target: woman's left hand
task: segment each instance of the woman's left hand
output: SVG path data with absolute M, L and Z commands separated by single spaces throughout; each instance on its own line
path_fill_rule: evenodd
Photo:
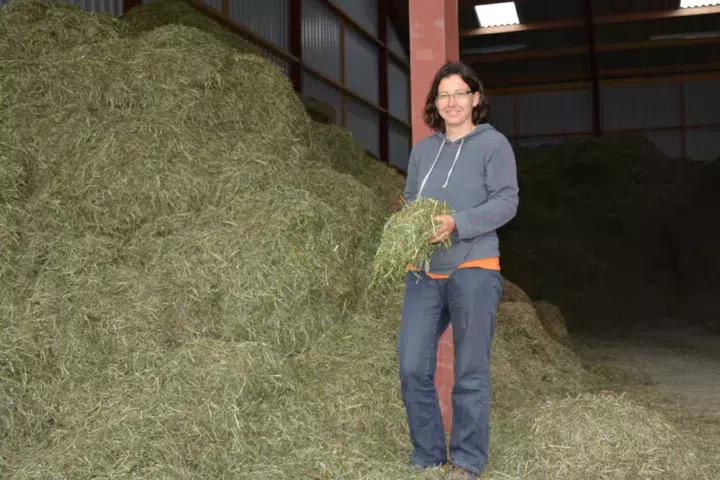
M 449 239 L 452 233 L 455 229 L 456 225 L 455 221 L 453 217 L 449 215 L 441 215 L 434 218 L 435 222 L 440 222 L 441 224 L 434 233 L 431 238 L 431 243 L 436 243 L 443 242 Z

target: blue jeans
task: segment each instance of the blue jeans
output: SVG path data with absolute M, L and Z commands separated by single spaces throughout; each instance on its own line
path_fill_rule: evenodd
M 457 269 L 448 279 L 432 279 L 422 273 L 420 277 L 408 272 L 398 346 L 402 396 L 406 408 L 413 450 L 410 462 L 426 467 L 447 463 L 445 438 L 437 392 L 434 381 L 438 340 L 452 321 L 455 347 L 455 384 L 452 392 L 453 422 L 450 443 L 450 458 L 452 463 L 479 474 L 487 463 L 489 440 L 490 398 L 490 359 L 492 338 L 494 334 L 496 311 L 502 295 L 503 285 L 500 272 L 478 268 Z

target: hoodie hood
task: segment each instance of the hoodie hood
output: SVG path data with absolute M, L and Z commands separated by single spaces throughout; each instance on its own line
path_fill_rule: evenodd
M 437 131 L 434 136 L 443 142 L 449 144 L 453 143 L 457 143 L 468 140 L 488 130 L 494 130 L 494 128 L 491 124 L 487 123 L 483 123 L 477 125 L 471 132 L 464 136 L 454 141 L 450 140 L 446 135 L 444 131 Z

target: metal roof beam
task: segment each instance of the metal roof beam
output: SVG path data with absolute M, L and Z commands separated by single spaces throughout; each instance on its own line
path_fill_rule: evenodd
M 503 61 L 526 60 L 545 58 L 552 58 L 587 55 L 589 49 L 585 46 L 558 48 L 546 50 L 533 50 L 492 54 L 463 56 L 462 59 L 467 63 L 490 63 Z M 700 37 L 698 38 L 654 40 L 597 44 L 595 48 L 596 52 L 609 52 L 637 50 L 678 46 L 685 46 L 707 44 L 720 44 L 720 37 Z

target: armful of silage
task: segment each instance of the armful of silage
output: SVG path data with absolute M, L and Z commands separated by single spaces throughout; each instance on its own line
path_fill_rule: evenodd
M 450 246 L 450 240 L 436 244 L 431 243 L 431 237 L 440 224 L 434 220 L 436 216 L 453 213 L 446 202 L 439 202 L 435 200 L 422 197 L 418 198 L 403 209 L 390 217 L 384 228 L 380 245 L 376 253 L 373 266 L 372 285 L 387 281 L 393 282 L 403 279 L 409 265 L 427 270 L 433 253 L 439 248 L 445 248 Z

